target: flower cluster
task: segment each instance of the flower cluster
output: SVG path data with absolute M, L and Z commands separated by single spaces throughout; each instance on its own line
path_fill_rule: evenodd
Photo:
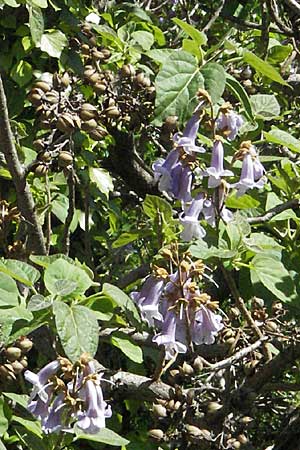
M 43 432 L 48 433 L 71 430 L 75 423 L 76 428 L 84 433 L 93 434 L 97 433 L 100 429 L 105 427 L 105 419 L 111 417 L 111 409 L 104 400 L 101 386 L 102 374 L 97 373 L 94 361 L 87 357 L 87 355 L 82 355 L 79 361 L 73 365 L 70 361 L 65 358 L 59 358 L 49 363 L 36 374 L 28 370 L 24 373 L 25 379 L 34 385 L 29 400 L 28 409 L 35 417 L 41 421 Z
M 213 344 L 216 335 L 223 327 L 221 316 L 214 311 L 218 308 L 217 302 L 212 302 L 209 296 L 205 293 L 201 292 L 195 280 L 203 278 L 205 265 L 200 261 L 193 263 L 185 259 L 179 263 L 176 271 L 170 274 L 163 268 L 156 268 L 153 274 L 147 277 L 140 292 L 133 292 L 131 296 L 139 308 L 142 316 L 149 326 L 155 326 L 158 332 L 152 339 L 160 346 L 164 346 L 166 360 L 176 357 L 177 353 L 184 353 L 195 344 Z
M 230 189 L 235 187 L 237 196 L 243 196 L 249 189 L 262 188 L 266 180 L 264 176 L 265 170 L 259 159 L 255 148 L 250 141 L 242 142 L 239 150 L 233 159 L 233 163 L 236 159 L 242 159 L 242 169 L 239 181 L 231 184 L 225 181 L 225 177 L 234 177 L 232 170 L 224 169 L 224 150 L 223 141 L 225 137 L 229 142 L 235 139 L 243 122 L 243 118 L 234 112 L 230 104 L 226 103 L 220 109 L 214 124 L 214 140 L 212 150 L 210 166 L 204 170 L 196 169 L 202 180 L 208 176 L 206 193 L 202 192 L 193 197 L 192 192 L 194 185 L 194 170 L 198 163 L 195 155 L 206 152 L 205 148 L 195 145 L 200 122 L 201 112 L 205 103 L 203 101 L 188 122 L 182 136 L 177 133 L 173 136 L 174 148 L 165 159 L 158 159 L 153 165 L 154 175 L 158 183 L 159 190 L 172 198 L 180 201 L 182 210 L 179 214 L 179 219 L 183 229 L 180 237 L 185 241 L 189 241 L 195 238 L 201 238 L 205 237 L 205 231 L 198 221 L 203 218 L 213 227 L 220 218 L 226 222 L 232 220 L 233 215 L 225 206 L 225 201 Z M 206 100 L 210 103 L 210 99 L 206 96 Z

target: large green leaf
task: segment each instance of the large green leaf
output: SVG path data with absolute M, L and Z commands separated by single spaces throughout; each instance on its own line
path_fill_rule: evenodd
M 108 283 L 104 283 L 102 290 L 102 294 L 112 300 L 112 301 L 126 312 L 130 312 L 133 316 L 136 321 L 140 321 L 140 318 L 138 312 L 134 303 L 132 299 L 123 292 L 122 290 L 115 286 Z
M 239 81 L 234 78 L 234 77 L 227 73 L 226 76 L 226 85 L 227 87 L 231 92 L 241 103 L 244 109 L 244 114 L 251 123 L 254 119 L 254 114 L 253 116 L 252 106 L 250 102 L 250 99 L 247 93 Z
M 0 273 L 0 307 L 16 306 L 18 305 L 18 301 L 19 293 L 16 283 L 10 276 L 4 273 Z
M 280 115 L 280 106 L 274 94 L 268 95 L 270 94 L 257 94 L 251 96 L 250 100 L 252 107 L 254 113 L 256 117 L 261 118 L 264 120 L 270 120 L 275 117 Z
M 180 51 L 171 55 L 169 59 L 164 63 L 155 80 L 156 94 L 156 110 L 154 123 L 160 125 L 165 118 L 171 115 L 178 116 L 180 123 L 185 122 L 190 116 L 197 103 L 197 90 L 204 87 L 204 80 L 202 75 L 199 70 L 195 57 L 185 51 Z
M 267 141 L 288 147 L 291 150 L 299 154 L 300 150 L 300 141 L 287 132 L 282 130 L 275 127 L 271 127 L 273 128 L 268 132 L 264 132 L 264 136 Z
M 41 40 L 44 30 L 44 20 L 42 11 L 40 7 L 36 6 L 32 5 L 34 6 L 28 6 L 29 16 L 29 24 L 31 36 L 34 43 L 35 45 L 40 44 Z
M 9 275 L 13 278 L 22 283 L 28 286 L 33 286 L 35 282 L 39 279 L 40 275 L 37 269 L 30 265 L 22 261 L 11 259 L 6 259 L 2 258 L 0 261 L 0 271 Z
M 138 232 L 124 232 L 112 243 L 112 247 L 114 248 L 118 248 L 126 245 L 136 240 L 140 237 L 141 234 Z
M 118 435 L 118 434 L 111 430 L 107 428 L 103 428 L 96 434 L 91 434 L 93 435 L 86 434 L 82 434 L 78 433 L 78 428 L 77 431 L 76 440 L 82 439 L 83 440 L 87 440 L 95 442 L 100 442 L 108 445 L 115 446 L 124 446 L 130 443 L 129 442 L 128 440 Z
M 67 45 L 68 44 L 68 40 L 66 36 L 59 30 L 51 30 L 48 32 L 43 34 L 41 38 L 41 50 L 47 53 L 50 57 L 60 58 L 61 54 L 63 50 Z
M 3 435 L 7 430 L 9 425 L 9 421 L 7 417 L 6 404 L 4 399 L 1 395 L 0 400 L 0 436 L 4 436 Z
M 32 67 L 27 61 L 21 60 L 14 65 L 11 72 L 11 76 L 14 81 L 21 87 L 25 86 L 31 79 L 32 77 L 33 72 Z
M 243 54 L 243 58 L 245 62 L 255 69 L 258 72 L 272 80 L 283 85 L 285 85 L 289 86 L 289 84 L 285 81 L 277 70 L 271 65 L 253 53 L 247 50 L 244 50 Z
M 212 258 L 225 259 L 230 259 L 236 255 L 236 251 L 224 248 L 218 248 L 214 246 L 212 246 L 208 247 L 208 244 L 203 240 L 199 240 L 190 246 L 189 250 L 193 256 L 204 260 Z
M 226 83 L 226 73 L 224 69 L 220 64 L 212 62 L 206 64 L 201 68 L 201 72 L 204 78 L 204 84 L 206 89 L 210 95 L 213 103 L 217 103 L 220 99 L 224 91 Z
M 252 233 L 247 239 L 246 236 L 243 240 L 244 243 L 249 250 L 255 253 L 257 253 L 271 256 L 272 258 L 281 259 L 281 252 L 283 248 L 275 239 L 263 233 Z
M 289 273 L 281 262 L 277 258 L 273 258 L 268 255 L 258 254 L 251 260 L 250 270 L 251 280 L 254 285 L 258 281 L 260 282 L 279 299 L 284 302 L 288 302 L 293 294 L 294 288 L 292 280 Z
M 145 213 L 149 218 L 153 220 L 156 219 L 159 214 L 164 216 L 164 219 L 167 221 L 171 219 L 172 217 L 172 207 L 167 201 L 160 197 L 152 195 L 147 194 L 145 199 L 143 203 L 143 209 Z
M 142 349 L 138 345 L 131 341 L 130 337 L 123 333 L 119 332 L 116 332 L 111 335 L 111 340 L 112 344 L 121 350 L 128 358 L 137 363 L 140 364 L 143 362 L 143 354 Z
M 107 197 L 108 197 L 109 192 L 113 190 L 114 186 L 113 187 L 113 182 L 111 176 L 107 170 L 100 168 L 89 167 L 89 176 L 91 181 L 95 183 L 100 191 Z
M 82 353 L 87 352 L 93 357 L 97 351 L 99 336 L 99 329 L 97 319 L 93 312 L 87 307 L 79 305 L 72 305 L 71 307 L 64 303 L 58 301 L 53 303 L 53 309 L 57 331 L 59 337 L 64 350 L 68 358 L 69 358 L 74 362 L 79 359 Z
M 47 289 L 51 294 L 65 296 L 70 294 L 74 295 L 83 294 L 89 287 L 93 285 L 93 282 L 86 272 L 86 271 L 70 263 L 64 259 L 60 258 L 49 265 L 45 271 L 44 278 L 45 285 Z

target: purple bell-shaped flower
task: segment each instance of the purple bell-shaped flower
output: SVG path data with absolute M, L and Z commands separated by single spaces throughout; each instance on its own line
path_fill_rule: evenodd
M 234 111 L 230 111 L 225 113 L 222 112 L 216 122 L 216 129 L 221 131 L 222 133 L 226 134 L 227 139 L 231 141 L 235 139 L 243 123 L 243 118 L 239 115 L 234 112 Z
M 199 112 L 196 112 L 187 123 L 182 136 L 178 132 L 173 136 L 173 140 L 178 147 L 182 147 L 186 153 L 191 155 L 196 152 L 197 153 L 204 153 L 205 149 L 202 147 L 200 147 L 195 144 L 200 121 Z
M 155 321 L 162 321 L 162 316 L 159 310 L 159 303 L 164 287 L 164 279 L 150 275 L 146 280 L 142 287 L 141 292 L 132 292 L 131 295 L 132 298 L 139 308 L 142 316 L 145 321 L 151 326 L 155 326 Z
M 264 176 L 257 181 L 255 181 L 254 175 L 254 165 L 252 157 L 250 153 L 246 153 L 243 159 L 241 176 L 239 182 L 231 185 L 237 189 L 237 197 L 244 195 L 249 189 L 258 188 L 262 188 L 266 182 Z
M 205 200 L 204 196 L 201 192 L 192 201 L 190 205 L 185 212 L 182 212 L 179 216 L 180 223 L 184 226 L 184 230 L 181 233 L 181 238 L 185 241 L 190 241 L 194 238 L 200 239 L 204 237 L 206 233 L 204 229 L 199 222 L 199 216 L 203 208 L 203 204 Z
M 214 188 L 220 185 L 222 177 L 229 176 L 234 176 L 233 172 L 229 170 L 224 170 L 224 150 L 222 142 L 220 140 L 216 140 L 213 145 L 212 152 L 211 166 L 204 171 L 202 175 L 209 176 L 208 183 L 208 188 Z

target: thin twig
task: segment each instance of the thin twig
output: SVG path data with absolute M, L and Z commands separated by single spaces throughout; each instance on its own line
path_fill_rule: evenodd
M 69 191 L 69 206 L 67 216 L 64 227 L 64 232 L 62 244 L 63 249 L 63 253 L 67 255 L 69 254 L 70 246 L 70 226 L 74 215 L 75 209 L 75 181 L 73 171 L 74 170 L 70 170 L 67 179 Z
M 21 165 L 14 142 L 14 140 L 10 125 L 8 113 L 6 97 L 1 76 L 0 77 L 0 151 L 4 154 L 8 168 L 15 186 L 17 198 L 18 207 L 28 226 L 28 250 L 42 255 L 46 255 L 46 250 L 42 228 L 39 222 L 35 209 L 35 204 L 28 184 L 25 177 L 24 171 Z
M 284 3 L 288 6 L 299 16 L 300 16 L 300 7 L 299 3 L 295 0 L 284 0 Z
M 286 210 L 291 209 L 295 210 L 299 208 L 300 204 L 300 200 L 298 199 L 293 199 L 289 201 L 276 206 L 267 211 L 264 215 L 260 216 L 253 217 L 249 217 L 247 220 L 249 224 L 259 224 L 264 223 L 269 221 L 275 216 Z
M 276 3 L 272 0 L 266 0 L 266 2 L 270 15 L 273 20 L 277 25 L 281 31 L 285 34 L 289 36 L 294 36 L 294 31 L 283 22 L 279 16 L 278 8 L 277 7 Z
M 46 174 L 46 178 L 45 182 L 46 186 L 46 198 L 48 209 L 47 207 L 46 216 L 46 254 L 48 255 L 50 250 L 51 232 L 52 232 L 51 225 L 51 207 L 50 209 L 51 201 L 51 195 L 48 174 Z
M 266 55 L 268 50 L 269 40 L 269 29 L 270 23 L 268 11 L 265 0 L 260 0 L 261 7 L 262 27 L 261 36 L 260 40 L 261 52 L 264 58 Z
M 202 30 L 203 32 L 207 32 L 211 27 L 220 15 L 224 7 L 226 0 L 222 0 L 220 5 L 214 13 L 210 20 L 208 22 L 204 27 Z

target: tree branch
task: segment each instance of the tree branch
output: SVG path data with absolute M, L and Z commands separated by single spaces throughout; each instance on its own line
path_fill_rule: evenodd
M 6 97 L 1 76 L 0 77 L 0 149 L 3 153 L 16 190 L 18 207 L 28 227 L 28 242 L 27 246 L 28 250 L 42 255 L 46 255 L 46 250 L 42 228 L 40 224 L 36 213 L 34 201 L 28 184 L 26 180 L 25 174 L 18 157 L 10 125 L 8 113 Z
M 276 206 L 267 211 L 263 216 L 251 217 L 247 219 L 248 223 L 251 224 L 257 224 L 264 223 L 269 221 L 275 216 L 286 210 L 291 209 L 295 210 L 299 208 L 300 204 L 300 200 L 298 199 L 293 199 L 289 201 Z
M 284 0 L 284 3 L 289 7 L 299 16 L 300 16 L 300 4 L 295 0 Z

